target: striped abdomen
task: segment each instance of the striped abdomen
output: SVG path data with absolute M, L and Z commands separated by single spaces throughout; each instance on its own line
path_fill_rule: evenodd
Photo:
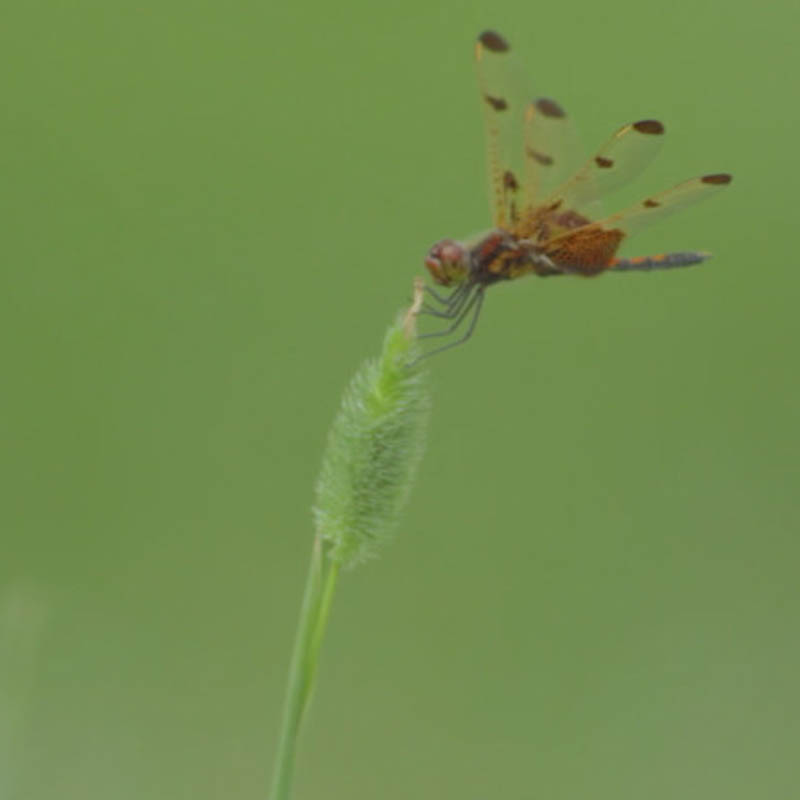
M 665 269 L 688 266 L 705 261 L 712 255 L 707 252 L 695 251 L 693 252 L 681 252 L 662 254 L 652 256 L 621 259 L 613 259 L 609 268 L 620 271 L 647 271 L 659 269 Z

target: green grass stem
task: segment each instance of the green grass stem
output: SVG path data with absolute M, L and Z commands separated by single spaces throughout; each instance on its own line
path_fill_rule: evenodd
M 422 302 L 422 283 L 416 282 L 413 306 L 391 326 L 385 337 L 380 357 L 363 365 L 351 381 L 330 431 L 317 488 L 314 509 L 316 531 L 291 661 L 270 800 L 290 800 L 299 732 L 313 692 L 321 647 L 341 566 L 351 566 L 374 556 L 380 543 L 387 538 L 409 493 L 416 467 L 422 455 L 424 430 L 429 404 L 424 374 L 415 363 L 417 356 L 414 322 Z

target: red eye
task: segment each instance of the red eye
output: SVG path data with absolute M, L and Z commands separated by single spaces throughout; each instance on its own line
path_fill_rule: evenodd
M 463 245 L 453 239 L 444 239 L 434 245 L 428 253 L 424 262 L 435 281 L 441 285 L 448 286 L 464 277 L 466 270 L 466 252 Z

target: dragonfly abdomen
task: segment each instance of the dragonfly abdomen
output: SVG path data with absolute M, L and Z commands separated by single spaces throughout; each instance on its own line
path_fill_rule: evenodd
M 712 254 L 701 251 L 690 251 L 688 252 L 677 252 L 644 257 L 621 259 L 615 259 L 611 262 L 610 269 L 621 271 L 649 271 L 659 269 L 666 269 L 690 266 L 707 260 Z

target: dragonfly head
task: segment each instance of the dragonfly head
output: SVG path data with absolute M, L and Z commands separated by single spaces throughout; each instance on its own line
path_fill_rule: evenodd
M 432 246 L 425 259 L 425 264 L 437 284 L 448 286 L 459 283 L 465 279 L 469 273 L 469 253 L 463 244 L 452 239 L 443 239 Z

